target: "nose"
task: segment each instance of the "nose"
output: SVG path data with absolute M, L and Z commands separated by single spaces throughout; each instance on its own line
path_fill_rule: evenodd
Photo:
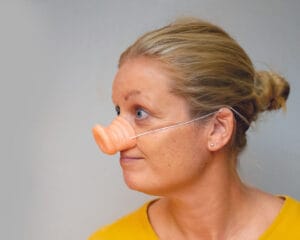
M 112 155 L 119 151 L 121 151 L 132 147 L 136 145 L 136 138 L 132 138 L 135 136 L 135 132 L 132 126 L 127 120 L 122 117 L 118 116 L 112 122 L 109 126 L 105 127 L 100 125 L 96 125 L 93 129 L 93 134 L 95 140 L 102 152 Z

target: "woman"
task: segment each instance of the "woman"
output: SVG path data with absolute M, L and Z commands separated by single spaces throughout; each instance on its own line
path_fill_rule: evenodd
M 284 78 L 273 72 L 255 71 L 250 59 L 240 46 L 222 29 L 212 24 L 195 19 L 187 19 L 177 21 L 167 26 L 143 35 L 120 56 L 119 69 L 113 83 L 113 99 L 118 117 L 107 129 L 97 125 L 94 129 L 94 137 L 102 150 L 110 155 L 120 150 L 120 162 L 126 184 L 132 189 L 151 195 L 159 196 L 159 198 L 146 204 L 136 211 L 101 229 L 91 236 L 90 240 L 107 239 L 138 239 L 148 240 L 161 239 L 165 240 L 200 239 L 300 239 L 300 203 L 287 196 L 275 196 L 248 186 L 240 180 L 236 168 L 238 155 L 246 146 L 246 133 L 251 123 L 256 120 L 260 112 L 284 108 L 289 94 L 289 85 Z

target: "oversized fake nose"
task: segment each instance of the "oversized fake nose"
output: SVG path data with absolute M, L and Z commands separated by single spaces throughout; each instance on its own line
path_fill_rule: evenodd
M 102 152 L 106 153 L 111 155 L 123 150 L 130 148 L 136 145 L 135 131 L 129 122 L 125 119 L 119 116 L 114 119 L 110 125 L 106 127 L 102 127 L 101 125 L 96 125 L 93 129 L 93 133 L 95 140 Z

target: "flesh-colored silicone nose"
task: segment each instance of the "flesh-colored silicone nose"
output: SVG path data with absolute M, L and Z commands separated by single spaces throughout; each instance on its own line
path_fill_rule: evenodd
M 131 138 L 135 135 L 135 131 L 127 120 L 119 116 L 117 116 L 108 127 L 103 127 L 100 125 L 96 125 L 93 129 L 93 134 L 96 142 L 100 148 L 104 153 L 112 155 L 119 151 L 135 146 L 136 142 L 136 138 Z

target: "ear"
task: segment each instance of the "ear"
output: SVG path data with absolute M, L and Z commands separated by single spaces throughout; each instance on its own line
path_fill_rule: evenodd
M 208 133 L 208 140 L 207 142 L 208 146 L 207 146 L 210 151 L 217 151 L 221 149 L 229 143 L 232 137 L 234 130 L 235 123 L 235 119 L 233 114 L 231 110 L 227 108 L 221 108 L 216 114 L 214 118 L 212 120 Z

